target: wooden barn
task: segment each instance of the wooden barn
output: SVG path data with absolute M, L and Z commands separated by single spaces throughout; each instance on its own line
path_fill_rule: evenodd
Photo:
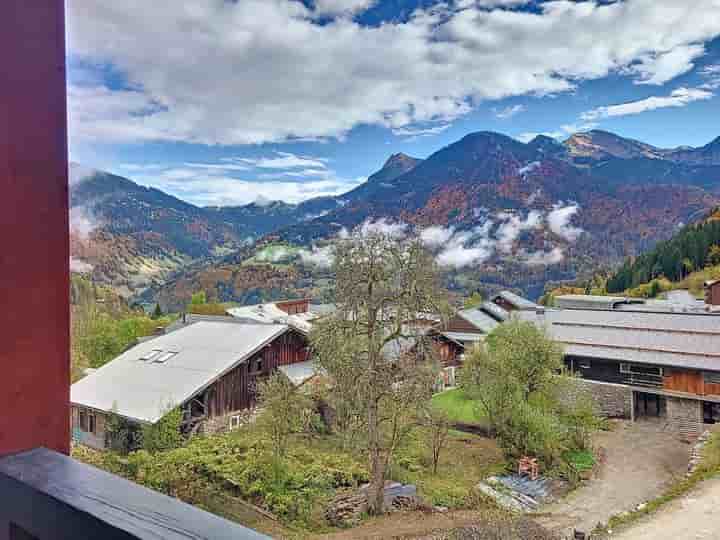
M 304 364 L 308 373 L 312 371 L 308 356 L 308 342 L 304 334 L 286 325 L 268 324 L 242 324 L 234 322 L 200 321 L 137 345 L 71 387 L 71 421 L 73 438 L 76 442 L 100 449 L 107 447 L 109 442 L 105 427 L 109 413 L 113 413 L 139 424 L 154 424 L 162 418 L 170 408 L 181 407 L 184 413 L 184 430 L 196 430 L 208 427 L 213 431 L 235 427 L 239 422 L 240 415 L 256 404 L 258 382 L 277 369 Z

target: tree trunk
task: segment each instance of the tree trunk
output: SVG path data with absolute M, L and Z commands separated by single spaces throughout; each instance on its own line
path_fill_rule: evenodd
M 368 411 L 368 426 L 370 463 L 371 473 L 370 483 L 368 491 L 368 510 L 371 515 L 379 515 L 383 513 L 384 499 L 385 467 L 385 463 L 380 443 L 380 437 L 378 421 L 378 403 L 372 399 Z

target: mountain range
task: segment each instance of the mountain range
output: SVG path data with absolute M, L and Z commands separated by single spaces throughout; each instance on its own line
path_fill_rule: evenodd
M 526 143 L 495 132 L 474 132 L 423 160 L 396 153 L 362 185 L 340 196 L 312 199 L 296 205 L 279 202 L 265 202 L 235 207 L 197 207 L 155 189 L 142 187 L 125 178 L 73 165 L 71 189 L 73 232 L 72 259 L 97 281 L 112 284 L 129 295 L 147 288 L 159 292 L 169 278 L 204 271 L 221 259 L 238 262 L 254 253 L 248 239 L 275 239 L 294 246 L 321 244 L 341 232 L 367 223 L 428 231 L 427 238 L 448 270 L 450 287 L 461 292 L 482 282 L 513 287 L 527 294 L 539 294 L 546 280 L 571 279 L 593 265 L 615 264 L 628 255 L 634 255 L 669 237 L 678 227 L 720 204 L 720 137 L 705 146 L 664 149 L 597 129 L 573 135 L 563 142 L 541 135 Z

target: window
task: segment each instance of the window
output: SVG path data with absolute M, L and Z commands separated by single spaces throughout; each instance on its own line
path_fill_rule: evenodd
M 663 368 L 658 367 L 654 366 L 649 366 L 636 364 L 624 363 L 620 363 L 620 373 L 627 374 L 648 375 L 663 376 Z
M 255 373 L 262 372 L 263 370 L 263 357 L 259 357 L 251 361 L 250 370 L 251 373 Z
M 96 419 L 95 415 L 86 411 L 81 410 L 79 413 L 79 424 L 80 430 L 89 433 L 96 434 Z
M 583 360 L 578 362 L 578 367 L 581 369 L 591 369 L 591 362 L 588 360 Z
M 704 372 L 704 382 L 710 384 L 720 384 L 720 372 Z
M 230 417 L 230 429 L 236 429 L 240 427 L 241 423 L 241 416 L 239 415 L 234 415 Z

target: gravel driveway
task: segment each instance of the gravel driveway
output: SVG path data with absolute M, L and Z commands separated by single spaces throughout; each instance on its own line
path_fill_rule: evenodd
M 694 491 L 670 504 L 632 527 L 612 537 L 618 540 L 720 540 L 720 479 L 715 479 L 703 483 Z
M 594 445 L 604 448 L 606 462 L 600 468 L 598 475 L 560 501 L 551 504 L 538 510 L 543 514 L 535 519 L 543 526 L 558 534 L 566 534 L 574 529 L 589 532 L 599 523 L 605 523 L 615 514 L 632 509 L 639 504 L 659 495 L 667 483 L 685 473 L 689 459 L 690 445 L 681 442 L 671 433 L 665 430 L 665 424 L 658 420 L 644 420 L 636 422 L 616 422 L 614 431 L 599 433 Z

